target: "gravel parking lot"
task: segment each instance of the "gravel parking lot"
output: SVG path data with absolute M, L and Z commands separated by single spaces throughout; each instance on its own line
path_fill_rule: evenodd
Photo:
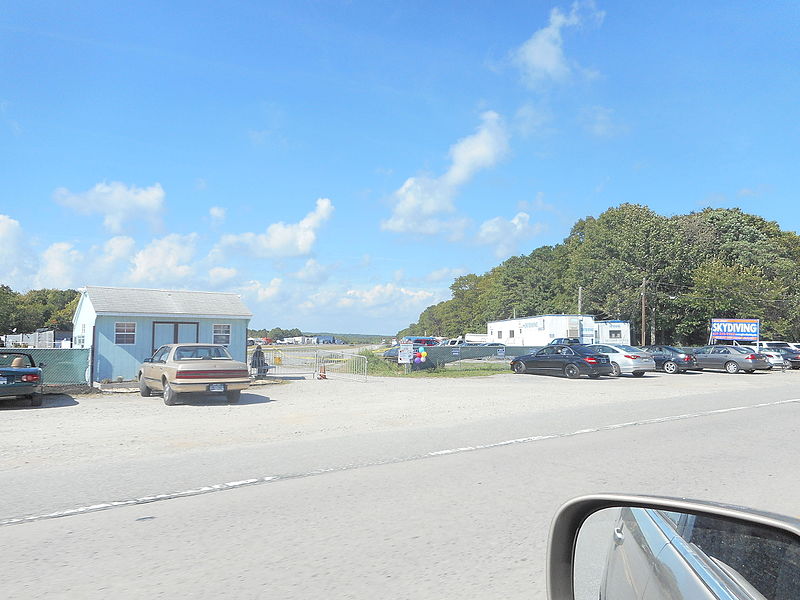
M 0 471 L 57 464 L 174 454 L 191 449 L 227 448 L 300 439 L 318 439 L 397 429 L 462 425 L 502 417 L 529 417 L 554 410 L 585 411 L 594 408 L 615 408 L 619 418 L 645 414 L 649 402 L 672 397 L 692 411 L 691 396 L 711 392 L 729 392 L 732 398 L 751 397 L 755 402 L 769 400 L 769 388 L 800 380 L 800 371 L 732 375 L 708 371 L 679 375 L 651 374 L 639 380 L 631 377 L 571 380 L 545 376 L 504 374 L 487 377 L 451 379 L 443 378 L 421 379 L 371 378 L 365 383 L 334 380 L 295 380 L 251 387 L 236 405 L 227 405 L 223 396 L 188 397 L 185 404 L 168 408 L 159 397 L 141 398 L 137 393 L 46 396 L 43 408 L 33 409 L 12 403 L 3 405 L 0 429 Z

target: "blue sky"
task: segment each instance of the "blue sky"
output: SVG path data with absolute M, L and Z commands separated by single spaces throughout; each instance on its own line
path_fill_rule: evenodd
M 508 257 L 563 240 L 575 220 L 625 202 L 642 203 L 665 215 L 717 207 L 741 207 L 797 232 L 800 219 L 796 195 L 800 149 L 800 4 L 793 2 L 406 2 L 332 1 L 300 2 L 9 2 L 0 15 L 0 281 L 17 289 L 103 285 L 231 291 L 241 293 L 254 314 L 253 327 L 391 334 L 413 322 L 425 307 L 449 297 L 449 286 L 460 273 L 483 273 Z

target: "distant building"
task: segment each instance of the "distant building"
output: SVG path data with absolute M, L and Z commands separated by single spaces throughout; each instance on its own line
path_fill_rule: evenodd
M 487 341 L 503 343 L 508 346 L 544 346 L 556 338 L 577 338 L 583 343 L 613 343 L 630 344 L 630 324 L 626 321 L 596 321 L 593 315 L 571 315 L 558 314 L 554 315 L 539 315 L 491 322 L 487 323 Z
M 247 328 L 252 315 L 237 294 L 228 293 L 87 286 L 82 290 L 73 320 L 73 348 L 93 348 L 91 370 L 93 381 L 118 378 L 131 379 L 136 378 L 138 365 L 164 344 L 186 342 L 217 343 L 225 345 L 235 359 L 246 362 Z

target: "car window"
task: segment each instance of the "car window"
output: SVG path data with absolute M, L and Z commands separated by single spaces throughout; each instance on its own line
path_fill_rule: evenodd
M 164 362 L 166 359 L 170 347 L 164 346 L 157 350 L 152 359 L 153 362 Z
M 175 349 L 174 358 L 175 361 L 192 360 L 231 359 L 230 355 L 224 347 L 220 346 L 182 346 Z
M 28 356 L 24 354 L 14 353 L 4 353 L 0 355 L 0 366 L 10 366 L 28 368 L 34 367 L 32 359 Z
M 594 352 L 609 354 L 618 353 L 618 351 L 613 348 L 609 346 L 603 345 L 593 345 L 587 347 Z
M 633 352 L 633 353 L 642 351 L 642 349 L 627 345 L 616 345 L 618 346 L 616 347 L 625 352 Z
M 562 347 L 560 350 L 560 354 L 565 355 L 573 355 L 575 354 L 571 348 L 567 347 Z
M 719 347 L 712 349 L 712 354 L 730 354 L 730 352 L 728 348 Z
M 539 350 L 536 354 L 536 356 L 542 356 L 551 355 L 557 352 L 557 349 L 553 347 L 546 347 Z

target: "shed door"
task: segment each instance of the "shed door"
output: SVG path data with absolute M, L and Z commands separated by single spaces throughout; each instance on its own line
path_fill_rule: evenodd
M 153 328 L 153 351 L 161 346 L 165 344 L 178 343 L 196 343 L 198 340 L 198 334 L 199 324 L 188 322 L 155 322 Z

